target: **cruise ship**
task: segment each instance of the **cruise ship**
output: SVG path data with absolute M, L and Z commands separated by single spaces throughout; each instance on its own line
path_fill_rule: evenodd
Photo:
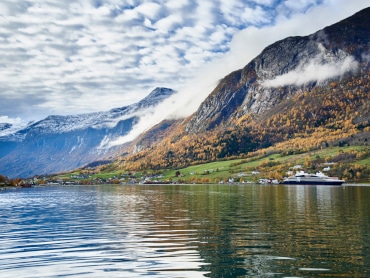
M 312 185 L 341 185 L 346 181 L 336 178 L 327 176 L 321 172 L 317 172 L 316 174 L 310 174 L 303 171 L 299 171 L 293 176 L 288 177 L 284 179 L 281 183 L 282 184 L 291 184 Z

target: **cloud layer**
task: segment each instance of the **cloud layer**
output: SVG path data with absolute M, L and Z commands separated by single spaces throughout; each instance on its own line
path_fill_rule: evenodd
M 358 67 L 358 62 L 354 58 L 343 51 L 339 50 L 337 55 L 335 56 L 330 53 L 327 53 L 323 47 L 319 45 L 321 52 L 314 58 L 308 61 L 304 61 L 293 70 L 283 75 L 277 76 L 273 79 L 264 81 L 262 85 L 266 87 L 281 87 L 291 85 L 300 86 L 312 82 L 318 82 L 320 83 L 331 78 L 344 75 L 346 72 L 355 71 Z
M 176 112 L 187 114 L 195 110 L 201 101 L 209 94 L 216 82 L 226 74 L 245 65 L 267 45 L 289 35 L 305 35 L 350 15 L 367 6 L 360 0 L 351 1 L 337 0 L 217 0 L 196 1 L 192 0 L 78 0 L 74 1 L 44 0 L 23 1 L 3 0 L 0 4 L 0 81 L 1 119 L 11 119 L 37 120 L 50 114 L 74 114 L 104 110 L 129 104 L 137 101 L 159 86 L 169 87 L 179 91 L 177 107 Z
M 69 114 L 100 110 L 135 102 L 143 97 L 157 86 L 177 87 L 193 76 L 196 69 L 218 57 L 229 49 L 229 43 L 235 32 L 253 22 L 270 22 L 274 17 L 261 18 L 266 12 L 252 1 L 226 1 L 220 3 L 213 1 L 171 0 L 160 1 L 84 0 L 69 1 L 47 0 L 19 1 L 5 0 L 0 3 L 0 96 L 3 102 L 11 103 L 1 113 L 14 117 L 24 113 L 36 116 L 50 113 Z

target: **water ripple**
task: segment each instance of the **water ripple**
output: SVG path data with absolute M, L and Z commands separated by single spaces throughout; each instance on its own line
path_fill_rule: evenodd
M 213 187 L 201 186 L 132 186 L 92 186 L 76 187 L 50 187 L 21 190 L 9 190 L 0 194 L 0 277 L 140 277 L 145 276 L 168 277 L 298 277 L 322 275 L 334 277 L 367 277 L 370 266 L 369 220 L 370 212 L 369 187 L 321 188 L 251 186 L 243 187 L 217 186 Z

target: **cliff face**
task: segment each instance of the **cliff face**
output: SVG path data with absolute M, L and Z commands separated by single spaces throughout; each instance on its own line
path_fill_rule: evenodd
M 370 34 L 370 7 L 348 18 L 307 37 L 290 37 L 277 42 L 264 49 L 262 53 L 241 69 L 232 73 L 225 77 L 201 105 L 198 110 L 190 119 L 185 130 L 190 133 L 197 133 L 211 129 L 220 124 L 241 116 L 247 114 L 259 115 L 277 105 L 283 100 L 290 98 L 299 92 L 309 89 L 315 86 L 323 86 L 331 80 L 340 78 L 346 74 L 356 71 L 359 65 L 368 63 Z

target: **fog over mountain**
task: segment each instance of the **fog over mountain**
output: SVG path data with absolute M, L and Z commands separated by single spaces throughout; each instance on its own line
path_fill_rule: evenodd
M 143 134 L 134 141 L 129 154 L 120 160 L 121 165 L 131 170 L 146 169 L 176 168 L 223 159 L 248 157 L 252 153 L 270 146 L 276 152 L 282 151 L 277 145 L 293 152 L 302 150 L 298 146 L 315 149 L 324 146 L 346 142 L 350 143 L 357 137 L 360 143 L 366 144 L 370 137 L 368 130 L 370 125 L 369 79 L 370 27 L 370 8 L 366 8 L 345 19 L 307 36 L 291 36 L 275 42 L 268 46 L 258 55 L 243 67 L 224 76 L 192 115 L 183 120 L 173 121 L 164 121 Z
M 128 134 L 144 115 L 150 115 L 155 107 L 175 93 L 172 89 L 164 88 L 157 88 L 141 101 L 132 105 L 113 109 L 108 111 L 66 116 L 60 116 L 54 115 L 37 122 L 31 123 L 24 127 L 14 127 L 10 124 L 0 124 L 0 168 L 3 175 L 13 177 L 17 176 L 24 177 L 40 174 L 45 174 L 74 169 L 96 160 L 107 159 L 118 152 L 120 147 L 110 143 Z
M 272 109 L 284 100 L 289 99 L 306 88 L 317 86 L 324 86 L 331 80 L 340 80 L 345 75 L 356 75 L 361 67 L 368 66 L 369 48 L 369 25 L 368 21 L 369 7 L 353 16 L 307 36 L 289 36 L 275 41 L 251 58 L 249 53 L 239 52 L 243 48 L 234 46 L 232 52 L 241 54 L 237 64 L 235 58 L 221 58 L 205 71 L 200 73 L 189 86 L 178 91 L 166 88 L 157 88 L 144 99 L 134 104 L 106 111 L 64 116 L 51 115 L 40 121 L 31 122 L 21 127 L 16 119 L 0 125 L 0 173 L 9 176 L 26 176 L 71 170 L 97 160 L 115 158 L 123 153 L 125 145 L 166 119 L 187 119 L 181 134 L 199 134 L 213 129 L 221 124 L 227 124 L 229 120 L 236 120 L 246 115 L 260 115 Z M 241 68 L 228 69 L 239 63 L 245 65 Z M 216 83 L 214 79 L 216 71 L 220 77 Z M 151 132 L 154 142 L 157 133 Z M 241 46 L 247 43 L 240 39 Z M 261 34 L 267 34 L 261 29 Z

